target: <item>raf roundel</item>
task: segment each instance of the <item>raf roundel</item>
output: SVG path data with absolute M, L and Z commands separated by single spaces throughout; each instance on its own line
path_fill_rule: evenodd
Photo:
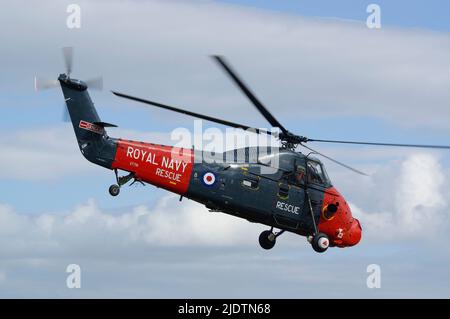
M 213 186 L 216 181 L 216 176 L 211 172 L 206 172 L 203 176 L 203 182 L 205 186 Z

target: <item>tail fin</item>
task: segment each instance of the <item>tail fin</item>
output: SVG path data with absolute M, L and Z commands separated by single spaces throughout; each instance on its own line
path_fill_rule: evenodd
M 61 74 L 58 79 L 61 85 L 67 107 L 70 117 L 81 152 L 88 160 L 94 163 L 105 167 L 110 168 L 114 159 L 117 145 L 115 140 L 109 138 L 104 128 L 104 123 L 100 119 L 87 90 L 87 86 L 84 82 L 69 78 L 66 74 Z

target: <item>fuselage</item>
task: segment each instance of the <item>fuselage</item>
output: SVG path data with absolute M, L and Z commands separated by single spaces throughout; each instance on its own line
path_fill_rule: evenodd
M 361 229 L 358 221 L 353 218 L 349 207 L 344 199 L 328 180 L 312 180 L 307 170 L 301 180 L 296 177 L 296 170 L 299 166 L 306 168 L 310 161 L 324 170 L 322 164 L 315 158 L 308 158 L 300 153 L 282 149 L 271 149 L 273 154 L 265 155 L 265 160 L 269 157 L 277 158 L 276 165 L 271 166 L 258 160 L 259 147 L 234 150 L 212 156 L 208 153 L 196 150 L 125 140 L 117 140 L 117 150 L 111 168 L 132 172 L 137 179 L 175 193 L 203 204 L 212 211 L 219 211 L 255 222 L 279 228 L 306 236 L 314 231 L 312 214 L 320 231 L 328 235 L 332 246 L 346 247 L 357 244 L 361 237 Z M 336 205 L 336 211 L 331 213 L 326 211 L 329 204 Z M 258 155 L 251 158 L 252 153 Z M 241 158 L 236 154 L 244 154 Z M 310 202 L 313 213 L 310 210 Z

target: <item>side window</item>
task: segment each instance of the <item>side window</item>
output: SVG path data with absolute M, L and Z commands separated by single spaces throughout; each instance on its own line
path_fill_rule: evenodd
M 307 164 L 307 175 L 308 183 L 326 184 L 325 183 L 325 176 L 319 163 L 312 161 L 308 161 Z
M 294 176 L 295 180 L 295 184 L 299 185 L 303 185 L 306 173 L 305 175 L 305 167 L 302 165 L 297 164 L 295 168 Z
M 300 186 L 304 184 L 306 176 L 305 169 L 304 165 L 300 164 L 297 163 L 294 167 L 293 171 L 286 173 L 286 179 L 289 184 Z

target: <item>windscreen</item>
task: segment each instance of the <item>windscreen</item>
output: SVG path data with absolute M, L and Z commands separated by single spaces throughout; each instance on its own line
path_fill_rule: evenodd
M 322 164 L 314 161 L 308 161 L 307 164 L 307 168 L 308 182 L 310 183 L 314 183 L 327 185 L 331 183 L 330 182 L 327 174 Z

